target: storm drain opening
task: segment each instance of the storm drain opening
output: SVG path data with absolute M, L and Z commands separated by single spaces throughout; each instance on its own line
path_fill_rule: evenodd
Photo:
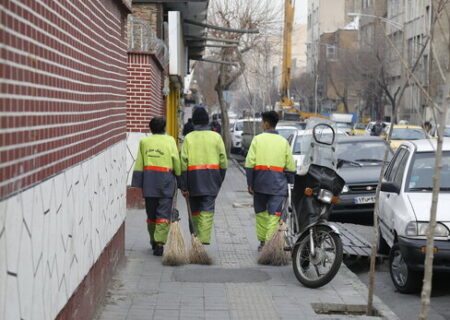
M 197 268 L 191 269 L 175 270 L 173 274 L 175 281 L 180 282 L 189 282 L 212 283 L 250 283 L 269 281 L 271 278 L 268 273 L 257 269 L 248 268 L 238 269 L 214 268 Z
M 367 316 L 367 305 L 357 305 L 345 304 L 323 303 L 312 303 L 311 305 L 313 309 L 316 314 L 327 315 L 344 315 L 363 316 Z M 380 312 L 374 308 L 372 317 L 382 317 Z

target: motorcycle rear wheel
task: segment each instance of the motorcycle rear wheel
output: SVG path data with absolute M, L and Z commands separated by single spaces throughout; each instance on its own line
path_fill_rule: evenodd
M 329 228 L 325 226 L 319 226 L 314 228 L 314 240 L 316 252 L 316 256 L 312 258 L 310 251 L 310 237 L 308 232 L 303 237 L 299 239 L 293 250 L 293 269 L 297 280 L 305 286 L 311 288 L 316 288 L 324 286 L 332 280 L 339 270 L 343 257 L 343 251 L 342 242 L 339 235 L 335 233 Z M 328 264 L 326 271 L 322 275 L 319 271 L 319 268 Z M 316 273 L 316 277 L 312 277 L 312 273 Z

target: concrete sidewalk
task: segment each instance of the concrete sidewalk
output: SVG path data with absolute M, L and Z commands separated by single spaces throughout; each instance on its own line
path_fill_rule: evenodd
M 230 162 L 230 168 L 216 204 L 215 227 L 211 246 L 206 248 L 215 261 L 213 266 L 188 265 L 180 267 L 163 267 L 160 258 L 152 256 L 145 222 L 146 216 L 144 210 L 129 211 L 126 223 L 126 264 L 114 278 L 102 309 L 97 320 L 178 319 L 365 319 L 376 319 L 376 317 L 318 314 L 313 309 L 331 306 L 352 305 L 354 311 L 366 303 L 367 290 L 360 280 L 343 265 L 334 280 L 324 288 L 310 289 L 304 287 L 296 280 L 291 266 L 279 267 L 260 266 L 256 263 L 258 242 L 255 234 L 253 209 L 250 205 L 252 201 L 246 190 L 245 176 L 234 163 Z M 190 245 L 187 227 L 186 205 L 183 198 L 179 195 L 178 202 L 187 244 Z M 385 319 L 398 319 L 377 297 L 374 304 Z

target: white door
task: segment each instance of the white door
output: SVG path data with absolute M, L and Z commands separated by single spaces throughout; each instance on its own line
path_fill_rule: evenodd
M 380 226 L 381 232 L 383 237 L 390 246 L 392 246 L 394 241 L 394 231 L 396 224 L 396 219 L 403 211 L 405 214 L 404 202 L 402 198 L 403 189 L 402 182 L 406 168 L 406 164 L 409 157 L 409 151 L 405 148 L 401 148 L 395 155 L 388 168 L 384 177 L 384 181 L 396 183 L 400 188 L 400 194 L 385 192 L 380 192 L 379 208 Z

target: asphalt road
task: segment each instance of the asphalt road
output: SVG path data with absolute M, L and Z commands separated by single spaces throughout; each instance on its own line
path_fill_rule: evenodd
M 420 294 L 407 295 L 397 292 L 390 277 L 388 263 L 387 259 L 377 265 L 377 271 L 375 281 L 375 294 L 401 319 L 409 320 L 410 319 L 417 319 L 420 309 Z M 430 314 L 428 320 L 450 320 L 450 274 L 434 274 L 433 289 Z M 358 276 L 363 283 L 368 284 L 369 259 L 362 259 L 358 261 L 350 260 L 345 261 L 346 265 Z M 368 226 L 354 225 L 349 225 L 355 231 L 369 239 L 371 234 L 372 228 Z

